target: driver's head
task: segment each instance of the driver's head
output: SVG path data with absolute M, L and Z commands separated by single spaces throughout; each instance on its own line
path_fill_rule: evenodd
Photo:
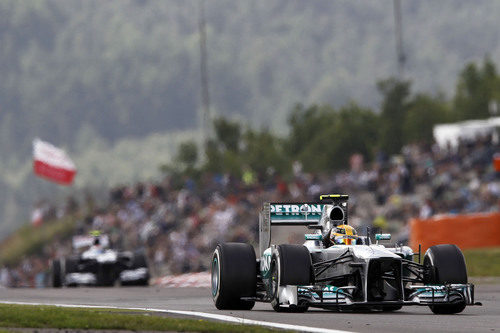
M 97 246 L 101 245 L 101 241 L 100 236 L 101 238 L 101 232 L 98 230 L 92 230 L 90 233 L 90 234 L 93 238 L 93 242 L 91 243 L 95 246 Z
M 333 228 L 331 233 L 330 234 L 330 239 L 332 244 L 338 244 L 349 245 L 354 244 L 353 240 L 357 239 L 357 234 L 356 230 L 352 227 L 348 225 L 339 225 Z

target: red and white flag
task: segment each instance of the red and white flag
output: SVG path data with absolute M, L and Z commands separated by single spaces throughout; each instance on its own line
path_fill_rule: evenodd
M 33 165 L 34 173 L 39 176 L 62 185 L 69 185 L 71 184 L 76 173 L 76 166 L 63 150 L 37 138 L 33 142 Z

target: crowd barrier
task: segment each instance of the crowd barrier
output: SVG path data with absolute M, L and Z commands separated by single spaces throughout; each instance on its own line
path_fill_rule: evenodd
M 152 280 L 150 284 L 159 286 L 180 288 L 185 287 L 211 287 L 211 276 L 210 272 L 198 272 L 196 273 L 189 273 L 178 275 L 171 275 L 158 278 Z
M 427 219 L 412 219 L 410 222 L 410 245 L 414 250 L 418 250 L 419 243 L 424 251 L 431 246 L 439 244 L 455 244 L 462 249 L 489 247 L 500 247 L 500 213 L 479 213 L 477 214 L 455 215 L 445 215 L 437 216 Z

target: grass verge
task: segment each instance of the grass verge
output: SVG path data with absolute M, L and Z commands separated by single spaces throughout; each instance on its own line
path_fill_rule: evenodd
M 7 264 L 8 265 L 13 265 L 18 263 L 24 256 L 36 253 L 40 253 L 45 245 L 50 243 L 55 239 L 61 239 L 70 236 L 73 232 L 77 220 L 76 216 L 67 216 L 58 220 L 49 221 L 38 227 L 28 224 L 20 228 L 0 244 L 0 266 Z
M 154 315 L 150 312 L 124 314 L 117 311 L 103 308 L 98 309 L 74 308 L 66 308 L 51 306 L 18 305 L 0 304 L 0 328 L 49 328 L 66 329 L 121 330 L 144 331 L 168 331 L 193 332 L 284 332 L 280 330 L 276 330 L 254 325 L 231 324 L 199 319 L 183 319 L 164 317 Z M 123 312 L 128 310 L 119 310 Z
M 486 277 L 500 276 L 500 248 L 486 248 L 482 249 L 469 249 L 463 251 L 466 260 L 467 270 L 469 276 L 480 277 Z

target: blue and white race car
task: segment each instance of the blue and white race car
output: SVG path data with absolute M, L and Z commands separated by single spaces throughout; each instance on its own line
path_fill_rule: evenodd
M 112 286 L 117 283 L 121 285 L 148 285 L 150 276 L 145 254 L 142 252 L 119 251 L 109 248 L 109 240 L 107 235 L 95 235 L 93 236 L 77 236 L 73 237 L 73 247 L 75 254 L 71 256 L 55 259 L 51 262 L 51 285 L 56 288 L 64 286 L 77 286 L 81 285 L 92 286 Z
M 275 311 L 304 312 L 310 307 L 343 310 L 369 310 L 394 311 L 409 305 L 427 306 L 436 314 L 461 313 L 467 305 L 481 305 L 474 302 L 474 287 L 468 280 L 464 257 L 458 246 L 449 244 L 432 246 L 425 254 L 421 265 L 421 252 L 416 253 L 408 246 L 386 247 L 378 241 L 391 239 L 389 234 L 377 234 L 373 244 L 368 230 L 366 236 L 359 236 L 348 223 L 348 195 L 322 195 L 319 202 L 309 203 L 265 203 L 259 218 L 259 255 L 257 259 L 253 248 L 250 244 L 238 243 L 220 243 L 213 253 L 211 268 L 211 288 L 213 300 L 217 309 L 252 309 L 256 301 L 269 302 Z M 271 227 L 303 225 L 315 231 L 305 235 L 305 243 L 297 245 L 287 244 L 276 245 L 271 243 Z

